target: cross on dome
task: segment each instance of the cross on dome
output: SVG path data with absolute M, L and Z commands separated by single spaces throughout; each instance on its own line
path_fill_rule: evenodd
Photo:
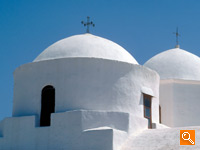
M 180 35 L 178 31 L 178 27 L 177 26 L 176 30 L 177 31 L 172 33 L 176 35 L 176 44 L 175 48 L 180 48 L 179 42 L 178 38 Z
M 94 28 L 95 24 L 91 21 L 90 23 L 90 17 L 88 15 L 87 20 L 87 22 L 81 21 L 81 22 L 84 26 L 88 26 L 87 27 L 86 33 L 91 33 L 89 31 L 89 27 L 91 24 Z

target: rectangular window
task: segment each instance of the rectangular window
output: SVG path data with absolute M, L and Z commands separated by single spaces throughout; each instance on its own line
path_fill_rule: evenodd
M 159 123 L 161 123 L 161 106 L 159 106 Z
M 143 95 L 144 109 L 144 116 L 147 120 L 148 118 L 148 128 L 152 128 L 152 121 L 151 106 L 151 102 L 152 96 L 144 94 Z

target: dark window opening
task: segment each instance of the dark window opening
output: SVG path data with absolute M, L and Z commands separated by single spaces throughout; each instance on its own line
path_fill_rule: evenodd
M 144 94 L 143 98 L 144 102 L 144 116 L 147 120 L 148 118 L 148 128 L 152 128 L 152 119 L 151 104 L 151 98 L 153 98 L 149 95 Z
M 51 117 L 51 113 L 54 113 L 55 111 L 55 90 L 53 86 L 47 85 L 49 86 L 45 86 L 42 90 L 41 99 L 41 107 L 40 122 L 40 126 L 50 126 Z
M 161 123 L 161 106 L 159 106 L 159 123 Z

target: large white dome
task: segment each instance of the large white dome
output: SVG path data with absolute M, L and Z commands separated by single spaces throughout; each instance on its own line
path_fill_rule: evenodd
M 100 58 L 114 60 L 126 62 L 136 64 L 138 64 L 136 60 L 123 48 L 119 45 L 111 41 L 104 38 L 103 38 L 86 33 L 87 34 L 76 35 L 63 39 L 57 42 L 50 46 L 41 53 L 34 61 L 35 62 L 45 60 L 74 57 L 87 57 Z
M 200 58 L 197 56 L 193 54 L 179 48 L 174 48 L 176 49 L 171 49 L 163 52 L 153 57 L 144 64 L 144 66 L 148 67 L 156 71 L 157 71 L 161 78 L 162 79 L 177 79 L 196 80 L 200 80 Z

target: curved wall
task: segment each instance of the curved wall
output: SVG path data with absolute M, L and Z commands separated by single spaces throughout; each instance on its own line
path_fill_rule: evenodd
M 143 117 L 143 98 L 141 90 L 144 86 L 152 90 L 154 94 L 152 106 L 153 122 L 158 122 L 158 116 L 159 96 L 158 92 L 159 88 L 159 77 L 157 73 L 145 67 L 137 65 L 122 62 L 103 59 L 91 58 L 63 58 L 65 59 L 47 60 L 48 61 L 35 62 L 23 65 L 14 71 L 14 89 L 13 116 L 18 116 L 35 115 L 40 116 L 41 106 L 41 90 L 47 85 L 52 85 L 55 89 L 55 112 L 63 112 L 71 110 L 78 110 L 82 109 L 87 110 L 115 111 L 120 112 L 127 112 L 140 117 Z

